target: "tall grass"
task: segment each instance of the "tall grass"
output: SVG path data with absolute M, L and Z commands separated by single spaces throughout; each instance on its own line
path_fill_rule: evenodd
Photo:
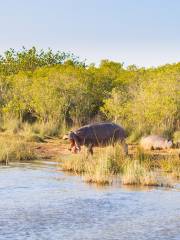
M 4 119 L 2 123 L 1 124 L 3 131 L 6 131 L 7 134 L 17 134 L 21 129 L 22 131 L 22 121 L 18 120 L 20 119 L 10 117 L 5 119 Z
M 97 152 L 95 156 L 88 156 L 88 159 L 86 154 L 83 150 L 83 153 L 78 155 L 72 155 L 72 157 L 67 159 L 62 160 L 62 169 L 65 171 L 71 171 L 82 174 L 85 181 L 90 183 L 94 183 L 103 184 L 112 183 L 112 176 L 122 171 L 122 165 L 125 157 L 122 149 L 120 146 L 116 145 L 113 149 L 113 147 L 109 147 L 102 149 L 98 152 Z
M 27 144 L 22 138 L 18 137 L 10 137 L 6 135 L 2 136 L 0 136 L 0 146 L 1 144 L 0 153 L 0 162 L 8 164 L 11 161 L 18 161 L 27 160 L 31 160 L 36 158 L 36 154 L 34 152 L 31 144 Z
M 59 135 L 64 133 L 66 131 L 66 127 L 63 123 L 61 124 L 52 120 L 53 121 L 48 121 L 46 122 L 42 121 L 38 121 L 34 123 L 31 124 L 26 122 L 22 122 L 21 120 L 14 118 L 9 117 L 9 118 L 4 119 L 2 123 L 1 124 L 1 132 L 5 132 L 6 134 L 13 135 L 15 134 L 18 135 L 25 137 L 26 140 L 31 141 L 39 142 L 43 141 L 44 138 L 51 137 L 59 136 Z
M 62 160 L 62 164 L 61 166 L 64 171 L 71 171 L 82 175 L 84 181 L 91 183 L 104 184 L 111 184 L 115 176 L 118 177 L 121 183 L 127 185 L 159 186 L 172 186 L 172 182 L 170 178 L 165 170 L 165 160 L 157 158 L 157 157 L 146 153 L 140 149 L 137 150 L 136 154 L 130 157 L 124 156 L 123 152 L 120 146 L 116 145 L 113 149 L 111 146 L 103 149 L 99 149 L 93 157 L 87 157 L 85 153 L 74 155 Z M 174 173 L 179 174 L 180 163 L 178 159 L 174 160 L 170 159 L 167 159 L 168 163 L 168 169 L 171 166 L 172 175 Z
M 163 170 L 164 172 L 168 173 L 174 177 L 172 178 L 180 178 L 180 157 L 179 155 L 175 155 L 175 156 L 172 157 L 172 156 L 165 157 L 158 162 L 159 166 L 159 168 Z
M 150 170 L 147 168 L 145 163 L 143 163 L 139 160 L 129 160 L 131 161 L 127 161 L 124 167 L 124 170 L 122 178 L 122 184 L 129 185 L 134 185 L 153 186 L 161 186 L 170 187 L 172 186 L 171 181 L 167 176 L 162 176 L 161 171 L 160 173 L 157 169 L 155 170 Z
M 35 134 L 39 134 L 42 138 L 50 136 L 58 136 L 61 130 L 61 126 L 57 123 L 52 121 L 45 122 L 41 121 L 42 122 L 37 122 L 32 125 L 32 130 Z
M 180 129 L 179 131 L 175 131 L 173 137 L 174 142 L 176 146 L 180 148 Z
M 32 147 L 33 142 L 43 142 L 47 137 L 51 137 L 58 136 L 65 127 L 53 121 L 44 122 L 42 121 L 36 122 L 32 124 L 26 122 L 22 122 L 21 120 L 11 117 L 7 117 L 1 121 L 0 136 L 0 162 L 4 162 L 8 163 L 10 161 L 16 161 L 33 159 L 36 157 Z

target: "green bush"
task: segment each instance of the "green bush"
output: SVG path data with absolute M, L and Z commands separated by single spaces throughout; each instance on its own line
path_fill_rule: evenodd
M 52 50 L 44 51 L 39 51 L 33 47 L 30 49 L 23 48 L 22 51 L 17 52 L 12 49 L 8 50 L 0 59 L 0 119 L 4 119 L 10 116 L 21 121 L 38 122 L 48 123 L 52 121 L 56 129 L 51 128 L 51 135 L 57 135 L 57 125 L 76 126 L 91 122 L 98 116 L 102 116 L 100 120 L 113 121 L 123 125 L 131 137 L 132 141 L 137 141 L 140 136 L 145 134 L 154 133 L 172 137 L 174 132 L 178 130 L 180 114 L 180 87 L 179 83 L 180 71 L 180 63 L 165 65 L 160 67 L 147 69 L 134 66 L 130 66 L 126 68 L 122 64 L 106 60 L 102 60 L 100 66 L 91 65 L 87 66 L 81 61 L 73 55 L 62 52 L 53 53 Z

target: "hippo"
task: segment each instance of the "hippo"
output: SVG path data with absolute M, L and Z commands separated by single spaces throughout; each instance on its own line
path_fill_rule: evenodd
M 155 150 L 168 149 L 172 147 L 173 146 L 173 142 L 170 140 L 168 140 L 158 135 L 148 135 L 150 136 L 142 137 L 140 141 L 140 145 L 143 149 L 148 150 Z
M 97 123 L 86 125 L 80 128 L 75 131 L 71 131 L 69 134 L 64 136 L 63 139 L 69 139 L 71 144 L 70 149 L 68 149 L 74 153 L 76 153 L 81 150 L 81 146 L 83 146 L 83 145 L 87 147 L 87 153 L 93 155 L 93 147 L 105 146 L 110 145 L 115 145 L 113 144 L 118 143 L 122 144 L 123 148 L 125 154 L 128 154 L 128 147 L 126 143 L 125 142 L 126 134 L 124 129 L 120 126 L 114 123 L 110 123 L 104 122 L 106 123 Z

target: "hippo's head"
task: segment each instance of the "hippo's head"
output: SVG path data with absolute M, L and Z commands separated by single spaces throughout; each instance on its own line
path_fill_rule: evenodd
M 81 150 L 81 149 L 78 137 L 75 132 L 71 131 L 69 134 L 65 135 L 64 135 L 63 139 L 65 140 L 69 139 L 70 143 L 70 145 L 69 149 L 72 153 L 76 153 Z

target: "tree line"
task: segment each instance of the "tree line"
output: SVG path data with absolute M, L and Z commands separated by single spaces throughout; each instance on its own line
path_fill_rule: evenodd
M 123 64 L 103 59 L 98 67 L 93 64 L 87 65 L 73 54 L 58 51 L 54 53 L 51 49 L 46 51 L 42 50 L 38 51 L 34 46 L 30 49 L 24 48 L 18 52 L 12 49 L 5 52 L 0 58 L 0 111 L 1 121 L 5 121 L 7 118 L 12 117 L 31 122 L 38 121 L 54 121 L 60 125 L 65 124 L 68 126 L 85 124 L 94 121 L 106 120 L 114 121 L 123 125 L 135 139 L 142 134 L 159 133 L 168 136 L 172 136 L 174 132 L 180 129 L 180 63 L 170 64 L 153 68 L 139 68 L 134 65 L 129 66 L 125 68 Z

